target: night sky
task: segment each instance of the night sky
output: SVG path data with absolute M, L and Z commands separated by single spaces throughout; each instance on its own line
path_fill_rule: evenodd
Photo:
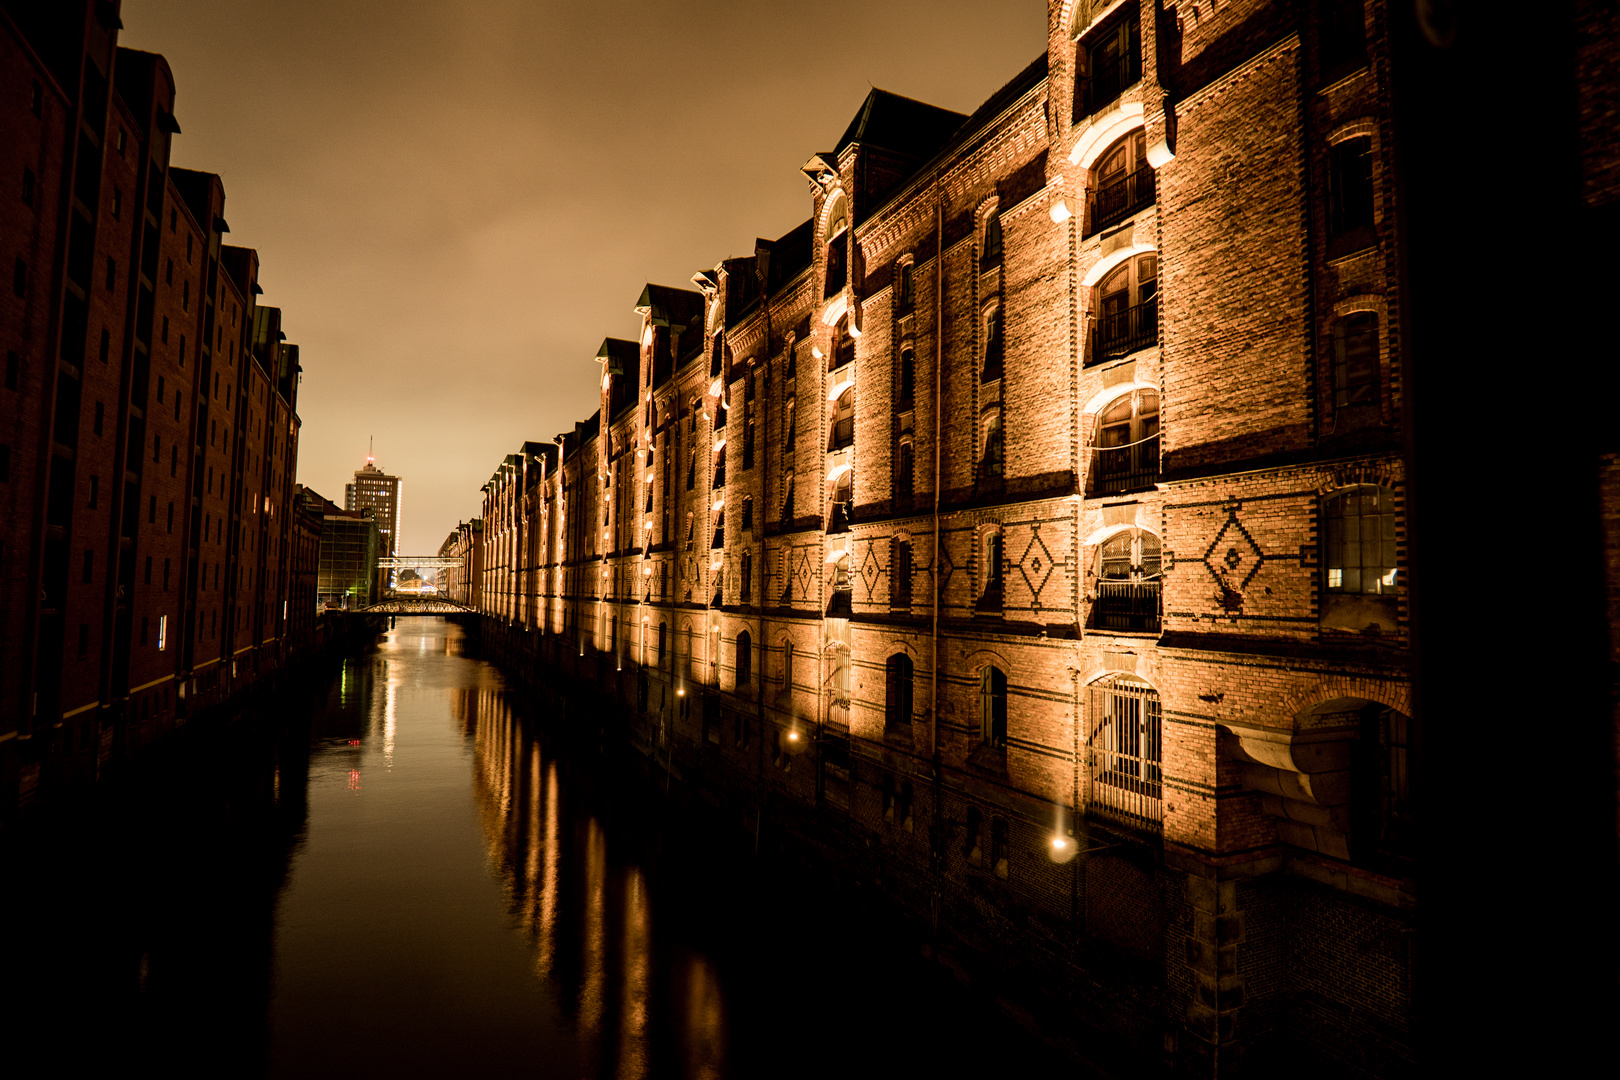
M 177 81 L 174 165 L 220 173 L 227 189 L 228 242 L 260 251 L 265 304 L 283 307 L 288 338 L 302 347 L 300 481 L 337 502 L 375 435 L 378 465 L 404 477 L 402 551 L 434 553 L 454 523 L 480 513 L 479 486 L 523 439 L 548 440 L 596 410 L 596 350 L 603 336 L 633 337 L 639 329 L 632 307 L 646 281 L 689 287 L 690 275 L 787 231 L 810 215 L 808 187 L 797 170 L 814 151 L 830 150 L 872 86 L 968 113 L 1044 50 L 1046 9 L 1039 0 L 785 3 L 712 0 L 600 3 L 125 0 L 121 45 L 165 54 Z

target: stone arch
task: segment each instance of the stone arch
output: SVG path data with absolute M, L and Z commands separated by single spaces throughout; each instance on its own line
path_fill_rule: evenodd
M 1133 243 L 1106 256 L 1091 266 L 1081 280 L 1081 287 L 1088 290 L 1096 287 L 1112 270 L 1131 259 L 1144 254 L 1157 254 L 1156 245 L 1144 243 Z
M 1323 712 L 1334 711 L 1328 707 L 1349 699 L 1357 699 L 1386 706 L 1408 716 L 1412 715 L 1411 690 L 1409 684 L 1352 675 L 1330 675 L 1286 697 L 1278 708 L 1279 715 L 1298 728 L 1301 719 Z
M 1076 142 L 1069 155 L 1070 164 L 1085 169 L 1088 174 L 1104 151 L 1119 139 L 1135 128 L 1145 126 L 1143 104 L 1136 102 L 1125 102 L 1090 125 Z

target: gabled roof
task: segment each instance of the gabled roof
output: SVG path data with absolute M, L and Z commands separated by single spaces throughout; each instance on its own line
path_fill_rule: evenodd
M 645 286 L 636 306 L 637 313 L 650 314 L 654 325 L 688 325 L 695 319 L 701 319 L 704 311 L 704 296 L 698 291 L 668 286 L 649 284 Z
M 968 119 L 965 115 L 875 88 L 870 92 L 833 151 L 832 159 L 853 143 L 879 147 L 911 156 L 929 157 Z

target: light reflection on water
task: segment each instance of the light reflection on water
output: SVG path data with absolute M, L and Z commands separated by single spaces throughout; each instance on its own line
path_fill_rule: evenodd
M 434 619 L 400 619 L 372 655 L 347 661 L 327 682 L 276 700 L 277 715 L 159 758 L 91 821 L 37 837 L 9 836 L 13 887 L 0 891 L 0 920 L 32 931 L 5 939 L 0 984 L 0 1008 L 17 1030 L 122 1068 L 150 1059 L 170 1070 L 237 1076 L 520 1075 L 639 1078 L 870 1075 L 1025 1060 L 1002 1025 L 954 1004 L 890 942 L 769 880 L 748 860 L 699 857 L 714 845 L 705 829 L 668 823 L 662 791 L 614 784 L 610 769 L 555 746 L 489 665 L 465 654 L 459 628 Z M 862 1036 L 842 1036 L 855 1016 L 875 1032 L 894 1031 L 889 1054 L 851 1055 Z M 81 1039 L 85 1010 L 56 1005 L 71 1000 L 94 1012 L 99 1039 Z

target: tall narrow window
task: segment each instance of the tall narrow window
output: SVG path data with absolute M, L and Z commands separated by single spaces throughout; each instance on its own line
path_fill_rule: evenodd
M 909 510 L 913 507 L 914 485 L 914 442 L 908 439 L 899 445 L 896 462 L 895 485 L 896 512 L 904 512 Z
M 903 311 L 911 308 L 914 304 L 913 267 L 912 262 L 902 263 L 899 269 L 899 283 L 897 291 L 897 307 Z
M 913 347 L 907 346 L 901 349 L 899 361 L 897 400 L 898 407 L 902 410 L 912 407 L 914 401 L 915 379 L 915 360 Z
M 854 386 L 849 386 L 835 401 L 829 443 L 829 450 L 837 450 L 852 444 L 854 429 Z
M 984 743 L 993 748 L 1005 748 L 1007 739 L 1007 681 L 1005 673 L 995 666 L 988 666 L 981 672 L 981 723 L 980 734 Z
M 1003 371 L 1004 331 L 1002 305 L 998 302 L 990 307 L 985 317 L 984 328 L 984 359 L 981 375 L 981 382 L 987 382 L 1002 378 Z
M 1001 264 L 1003 255 L 1002 231 L 999 214 L 993 212 L 988 218 L 985 225 L 982 251 L 980 263 L 981 270 L 988 270 Z
M 1141 52 L 1138 13 L 1134 6 L 1127 5 L 1126 9 L 1103 25 L 1088 32 L 1076 45 L 1076 78 L 1074 117 L 1076 121 L 1102 110 L 1141 78 Z
M 1003 539 L 1000 531 L 990 531 L 983 536 L 983 547 L 982 588 L 978 605 L 980 610 L 999 611 L 1003 604 Z
M 746 531 L 752 531 L 754 527 L 753 513 L 754 509 L 754 501 L 752 496 L 745 496 L 742 504 L 741 521 L 741 528 Z
M 1344 251 L 1372 243 L 1374 239 L 1371 230 L 1374 223 L 1374 194 L 1372 180 L 1371 136 L 1361 136 L 1342 140 L 1330 148 L 1328 178 L 1328 231 L 1330 239 L 1338 241 Z
M 1147 254 L 1123 263 L 1106 277 L 1097 289 L 1097 317 L 1093 332 L 1092 362 L 1120 357 L 1134 351 L 1152 346 L 1157 340 L 1157 255 Z
M 783 452 L 791 454 L 794 450 L 796 442 L 796 399 L 791 396 L 786 399 L 784 423 L 785 427 Z
M 891 556 L 891 607 L 905 609 L 911 607 L 912 597 L 911 581 L 912 575 L 912 556 L 910 543 L 905 540 L 896 540 L 893 544 Z
M 752 563 L 752 555 L 748 552 L 743 552 L 740 559 L 739 603 L 748 604 L 752 602 L 751 595 L 751 588 L 753 572 Z
M 745 629 L 737 635 L 735 644 L 736 654 L 735 664 L 736 676 L 736 685 L 739 689 L 751 685 L 752 679 L 752 653 L 751 636 Z
M 1364 10 L 1363 0 L 1319 0 L 1318 7 L 1321 74 L 1324 80 L 1349 72 L 1363 65 L 1366 61 Z
M 1154 203 L 1156 192 L 1154 173 L 1146 158 L 1145 132 L 1139 129 L 1120 140 L 1100 158 L 1094 170 L 1095 179 L 1090 200 L 1090 213 L 1086 234 L 1090 235 L 1119 223 L 1138 211 Z
M 1335 410 L 1354 410 L 1364 407 L 1377 407 L 1379 402 L 1378 317 L 1374 312 L 1353 312 L 1334 323 L 1333 331 L 1333 373 Z
M 1004 469 L 1004 459 L 1002 421 L 1000 408 L 995 406 L 987 413 L 983 423 L 983 438 L 980 465 L 980 480 L 1001 479 Z
M 913 704 L 913 663 L 909 657 L 902 653 L 890 657 L 886 663 L 885 676 L 885 726 L 891 728 L 899 728 L 911 724 Z

